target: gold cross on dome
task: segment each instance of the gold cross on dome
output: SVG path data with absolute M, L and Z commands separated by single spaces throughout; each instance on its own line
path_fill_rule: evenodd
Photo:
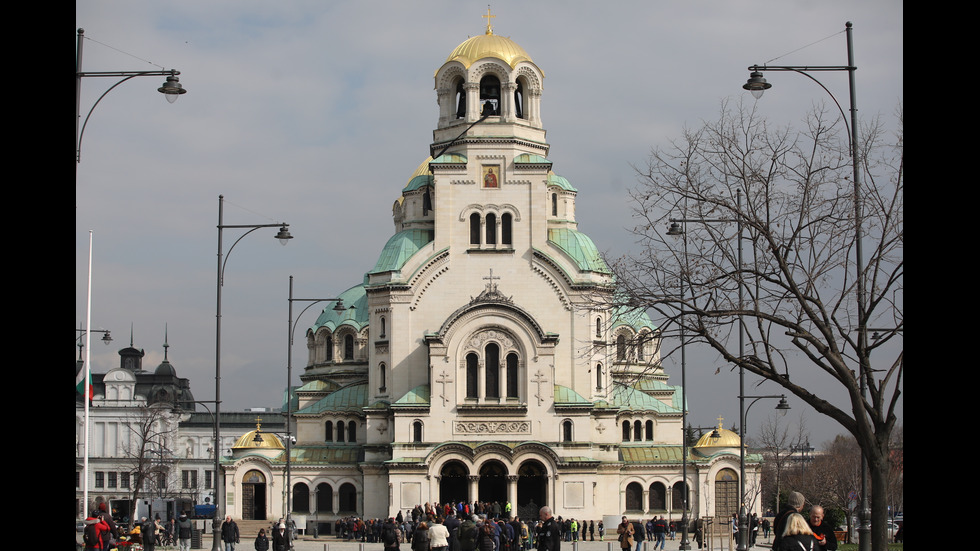
M 486 34 L 489 35 L 493 34 L 491 23 L 491 19 L 496 17 L 495 15 L 491 15 L 490 7 L 488 3 L 487 14 L 480 17 L 487 18 L 487 27 Z

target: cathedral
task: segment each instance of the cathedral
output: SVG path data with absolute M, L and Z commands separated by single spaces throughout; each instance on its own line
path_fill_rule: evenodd
M 608 515 L 679 519 L 686 500 L 690 517 L 729 515 L 738 509 L 739 436 L 720 427 L 687 449 L 683 444 L 683 389 L 670 383 L 660 363 L 657 328 L 645 312 L 620 307 L 614 274 L 576 221 L 577 189 L 554 169 L 543 123 L 544 72 L 514 40 L 498 35 L 488 22 L 484 33 L 459 43 L 434 73 L 438 118 L 427 158 L 407 177 L 392 205 L 394 232 L 363 279 L 326 306 L 306 334 L 309 361 L 289 396 L 294 444 L 257 429 L 242 436 L 222 463 L 228 513 L 237 518 L 277 518 L 289 513 L 301 528 L 327 533 L 340 517 L 386 518 L 424 503 L 507 502 L 521 518 L 537 518 L 537 509 L 545 504 L 564 517 L 599 520 Z M 758 490 L 760 456 L 748 454 L 746 493 Z M 689 485 L 685 501 L 681 463 L 686 450 Z

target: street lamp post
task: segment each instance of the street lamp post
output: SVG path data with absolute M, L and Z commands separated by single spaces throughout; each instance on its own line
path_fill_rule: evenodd
M 284 246 L 292 237 L 286 223 L 240 225 L 224 225 L 223 220 L 223 195 L 219 195 L 217 271 L 216 310 L 215 399 L 215 448 L 214 473 L 215 503 L 216 507 L 212 527 L 212 551 L 220 551 L 220 526 L 225 500 L 222 494 L 222 478 L 220 470 L 221 445 L 220 408 L 221 322 L 222 294 L 224 272 L 228 256 L 236 245 L 246 236 L 260 228 L 273 227 L 280 227 L 276 237 Z M 232 244 L 227 253 L 223 253 L 223 233 L 224 229 L 243 229 L 247 230 Z
M 685 264 L 687 258 L 686 235 L 686 223 L 690 222 L 707 224 L 714 223 L 736 222 L 738 235 L 737 254 L 739 329 L 739 356 L 742 356 L 744 348 L 744 326 L 742 322 L 743 295 L 742 268 L 743 264 L 742 243 L 741 200 L 742 191 L 739 187 L 736 191 L 736 219 L 718 218 L 707 219 L 669 218 L 670 224 L 667 234 L 673 236 L 684 236 L 684 254 Z M 681 286 L 681 304 L 682 308 L 680 329 L 682 368 L 682 385 L 684 389 L 684 402 L 682 423 L 686 424 L 686 390 L 684 333 L 683 312 L 683 280 Z M 688 538 L 687 515 L 687 499 L 685 486 L 685 508 L 682 518 L 682 538 L 679 549 L 683 551 L 690 550 L 690 543 Z M 682 476 L 686 484 L 687 448 L 685 439 L 682 462 Z M 743 525 L 747 525 L 748 520 L 744 506 L 740 506 L 739 517 L 740 533 Z M 740 503 L 744 504 L 744 458 L 740 478 Z M 744 394 L 744 369 L 739 365 L 739 394 Z M 744 542 L 740 536 L 738 551 L 745 551 Z M 740 402 L 740 413 L 744 411 L 744 402 Z M 744 413 L 740 422 L 740 432 L 744 422 Z M 744 432 L 740 437 L 740 443 L 744 436 Z
M 293 302 L 304 302 L 309 303 L 296 317 L 297 321 L 308 309 L 318 303 L 336 301 L 334 310 L 342 313 L 345 309 L 341 298 L 307 299 L 293 298 L 293 276 L 289 275 L 288 315 L 287 379 L 286 390 L 287 411 L 286 416 L 286 489 L 285 515 L 287 526 L 287 545 L 292 549 L 292 521 L 291 517 L 292 501 L 291 470 L 291 448 L 293 439 L 291 431 L 292 399 L 291 383 L 292 371 L 292 351 L 294 339 L 293 308 Z
M 755 403 L 762 399 L 779 399 L 776 410 L 783 414 L 791 408 L 783 395 L 746 396 L 739 394 L 741 417 L 739 431 L 740 435 L 739 450 L 740 462 L 740 500 L 738 549 L 749 549 L 749 526 L 745 485 L 745 450 L 746 446 L 744 440 L 745 429 L 744 428 L 749 410 Z M 746 399 L 752 399 L 748 406 L 744 405 Z
M 764 91 L 773 86 L 764 79 L 762 71 L 789 71 L 798 73 L 812 80 L 831 96 L 841 113 L 846 126 L 847 117 L 836 97 L 818 80 L 808 73 L 812 72 L 835 71 L 847 71 L 848 78 L 850 122 L 849 129 L 850 152 L 852 164 L 855 225 L 855 244 L 856 285 L 858 326 L 858 349 L 860 384 L 860 393 L 863 401 L 866 394 L 866 378 L 871 372 L 864 351 L 868 346 L 867 309 L 865 302 L 865 288 L 862 246 L 863 235 L 862 222 L 862 199 L 859 158 L 859 149 L 855 80 L 855 71 L 852 32 L 852 22 L 846 22 L 845 26 L 847 57 L 847 66 L 780 66 L 754 65 L 747 68 L 751 71 L 750 77 L 743 88 L 751 92 L 756 99 L 760 99 Z M 868 551 L 870 544 L 868 536 L 870 532 L 870 511 L 868 499 L 867 460 L 862 448 L 861 491 L 861 503 L 859 533 L 859 551 Z
M 167 101 L 171 103 L 175 102 L 178 97 L 187 92 L 179 82 L 179 70 L 141 71 L 82 72 L 82 60 L 84 29 L 80 28 L 77 31 L 76 63 L 76 172 L 77 175 L 77 166 L 80 161 L 80 146 L 85 127 L 94 109 L 107 94 L 121 84 L 133 78 L 143 76 L 166 76 L 166 82 L 158 88 L 158 92 L 165 94 Z M 101 95 L 88 112 L 83 123 L 79 127 L 80 117 L 81 80 L 86 77 L 96 77 L 121 78 Z
M 84 429 L 83 442 L 83 458 L 82 481 L 83 488 L 82 507 L 82 519 L 88 514 L 88 489 L 89 463 L 88 459 L 89 453 L 89 434 L 90 380 L 90 355 L 87 351 L 83 369 L 77 376 L 83 378 L 80 387 L 77 382 L 77 389 L 83 396 L 84 405 L 83 410 L 83 425 Z M 90 333 L 103 333 L 102 342 L 107 345 L 111 343 L 112 339 L 109 330 L 87 329 L 81 327 L 75 331 L 80 333 L 76 339 L 76 343 L 79 348 L 79 360 L 82 360 L 82 349 L 87 347 L 91 340 Z M 80 342 L 86 336 L 85 343 Z

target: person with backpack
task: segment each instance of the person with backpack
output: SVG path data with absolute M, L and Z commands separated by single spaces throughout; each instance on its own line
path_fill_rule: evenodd
M 430 543 L 428 523 L 421 521 L 413 533 L 411 544 L 412 551 L 428 551 Z
M 399 549 L 400 545 L 397 530 L 395 526 L 393 518 L 389 517 L 383 525 L 381 533 L 381 539 L 385 549 L 388 550 Z M 413 541 L 417 534 L 413 534 Z
M 108 542 L 109 525 L 103 520 L 95 515 L 84 520 L 85 525 L 83 533 L 83 540 L 85 547 L 85 551 L 102 551 L 103 547 L 103 538 L 105 534 Z
M 477 547 L 479 537 L 478 518 L 475 514 L 471 517 L 466 519 L 460 523 L 457 539 L 458 539 L 460 551 L 475 551 Z

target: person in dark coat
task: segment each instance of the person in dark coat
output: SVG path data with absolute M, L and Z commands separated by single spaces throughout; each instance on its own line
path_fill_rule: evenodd
M 786 522 L 790 515 L 801 512 L 805 503 L 805 497 L 799 492 L 793 491 L 788 495 L 787 503 L 779 513 L 776 518 L 774 524 L 774 536 L 772 549 L 779 549 L 780 542 L 786 527 Z
M 255 551 L 269 551 L 270 542 L 267 536 L 264 528 L 259 530 L 259 532 L 254 542 L 254 547 Z
M 537 531 L 536 544 L 537 551 L 560 551 L 561 539 L 560 529 L 552 514 L 550 507 L 544 506 L 539 511 L 539 517 L 542 522 Z
M 280 523 L 272 530 L 272 543 L 273 551 L 287 551 L 289 543 L 287 534 L 284 523 Z
M 836 551 L 838 547 L 836 537 L 834 533 L 833 527 L 824 521 L 824 510 L 822 506 L 818 505 L 811 506 L 809 521 L 809 526 L 818 542 L 822 551 Z

